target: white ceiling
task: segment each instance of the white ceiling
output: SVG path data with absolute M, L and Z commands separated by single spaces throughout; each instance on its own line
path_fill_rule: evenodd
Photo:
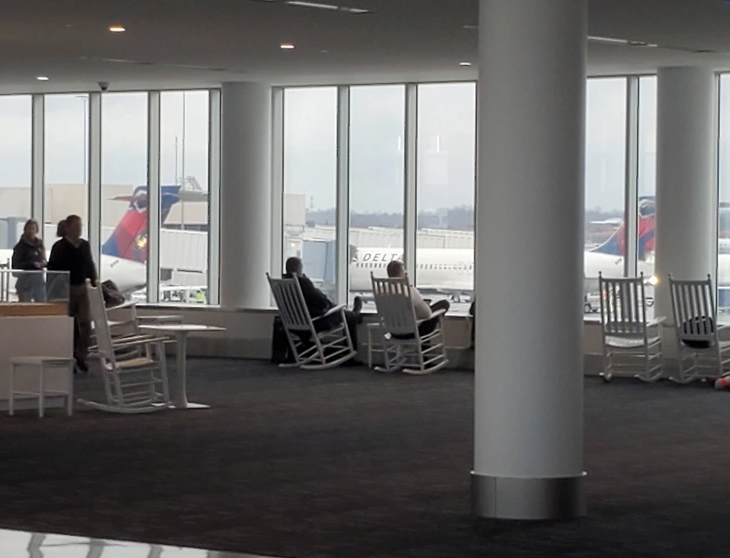
M 475 79 L 477 69 L 459 67 L 459 61 L 477 62 L 477 30 L 463 28 L 477 22 L 478 0 L 318 0 L 371 10 L 370 14 L 358 15 L 297 7 L 266 0 L 4 0 L 0 5 L 0 92 L 75 91 L 96 90 L 98 81 L 109 81 L 112 90 L 213 86 L 225 81 L 250 80 L 289 85 L 319 83 L 368 83 Z M 664 49 L 589 43 L 589 74 L 596 75 L 651 72 L 661 65 L 704 64 L 730 71 L 730 5 L 720 0 L 589 0 L 589 35 L 656 43 Z M 111 34 L 107 28 L 117 22 L 128 28 L 125 34 Z M 296 50 L 281 51 L 281 42 L 294 42 Z M 38 74 L 50 76 L 48 83 L 35 80 Z M 110 62 L 103 59 L 129 60 L 140 63 Z

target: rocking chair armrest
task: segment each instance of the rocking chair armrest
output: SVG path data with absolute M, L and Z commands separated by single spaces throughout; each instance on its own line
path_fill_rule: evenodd
M 131 320 L 115 321 L 109 321 L 108 324 L 111 329 L 118 328 L 125 326 L 135 325 L 135 320 Z
M 342 304 L 334 307 L 329 310 L 324 314 L 315 318 L 313 318 L 313 321 L 316 321 L 325 318 L 329 317 L 342 311 L 346 308 L 346 305 Z
M 656 327 L 662 325 L 663 325 L 666 320 L 666 317 L 662 316 L 658 316 L 660 317 L 655 317 L 654 319 L 647 323 L 647 328 Z
M 142 345 L 148 345 L 161 343 L 165 343 L 169 338 L 159 336 L 155 337 L 144 337 L 140 336 L 140 337 L 124 339 L 117 342 L 113 343 L 112 348 L 116 350 L 120 348 L 131 347 Z
M 446 309 L 439 309 L 439 310 L 432 312 L 431 316 L 428 318 L 420 320 L 417 320 L 417 325 L 419 325 L 424 322 L 431 320 L 435 318 L 439 318 L 443 317 L 446 313 Z
M 122 303 L 108 308 L 107 307 L 107 311 L 120 310 L 122 310 L 136 307 L 138 303 L 135 301 L 126 301 Z

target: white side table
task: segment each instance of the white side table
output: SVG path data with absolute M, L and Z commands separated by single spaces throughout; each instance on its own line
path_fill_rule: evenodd
M 211 326 L 192 324 L 181 324 L 172 323 L 168 324 L 140 325 L 140 331 L 153 332 L 172 337 L 177 341 L 176 362 L 177 378 L 175 392 L 173 399 L 175 409 L 206 409 L 210 407 L 202 404 L 192 403 L 187 400 L 186 384 L 186 363 L 187 341 L 188 334 L 193 333 L 207 333 L 224 332 L 225 328 Z
M 73 380 L 74 360 L 55 357 L 48 357 L 38 356 L 36 357 L 16 357 L 9 359 L 10 366 L 9 381 L 9 415 L 14 416 L 14 404 L 16 395 L 37 397 L 39 418 L 44 418 L 45 396 L 63 396 L 66 400 L 66 408 L 68 416 L 73 416 Z M 15 391 L 16 371 L 21 367 L 37 369 L 38 375 L 38 392 Z M 61 373 L 66 375 L 67 391 L 49 391 L 44 388 L 46 373 Z

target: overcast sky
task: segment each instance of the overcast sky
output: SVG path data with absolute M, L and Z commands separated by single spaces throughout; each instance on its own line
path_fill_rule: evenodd
M 419 129 L 418 204 L 420 210 L 434 210 L 473 204 L 475 121 L 475 84 L 422 85 L 419 89 Z M 363 212 L 402 212 L 403 205 L 404 86 L 352 87 L 350 140 L 351 208 Z M 307 194 L 307 205 L 319 209 L 334 208 L 337 101 L 335 88 L 288 89 L 285 98 L 285 191 Z M 588 89 L 586 149 L 586 207 L 615 210 L 623 208 L 626 128 L 625 78 L 589 80 Z M 184 174 L 194 176 L 207 189 L 208 167 L 208 94 L 204 91 L 162 93 L 162 182 L 168 185 Z M 105 184 L 140 185 L 146 182 L 147 148 L 147 101 L 145 93 L 104 95 L 102 125 L 103 147 L 102 179 Z M 51 183 L 78 183 L 84 180 L 86 97 L 75 95 L 58 95 L 46 97 L 46 182 Z M 30 96 L 0 98 L 0 188 L 30 184 L 31 108 Z M 656 78 L 641 78 L 640 111 L 640 193 L 655 192 Z M 723 131 L 730 130 L 730 111 L 721 111 L 721 199 L 730 198 L 730 144 Z M 730 85 L 722 87 L 722 106 L 730 106 Z
M 183 173 L 195 176 L 202 186 L 207 189 L 208 167 L 208 93 L 204 91 L 162 93 L 161 118 L 161 178 L 163 183 L 172 184 Z M 103 97 L 102 128 L 102 180 L 104 184 L 140 185 L 146 183 L 147 163 L 147 96 L 143 93 L 109 94 Z M 45 120 L 45 166 L 46 182 L 50 184 L 81 183 L 85 176 L 85 144 L 87 104 L 88 100 L 84 95 L 52 95 L 46 97 Z M 0 175 L 0 187 L 24 186 L 30 184 L 31 168 L 31 102 L 29 97 L 14 97 L 0 96 L 0 165 L 3 169 Z M 183 97 L 185 108 L 183 119 Z
M 419 186 L 417 199 L 420 210 L 433 210 L 473 204 L 475 132 L 475 84 L 440 84 L 420 86 L 418 109 L 419 134 L 418 167 Z M 352 88 L 351 97 L 351 208 L 362 212 L 403 211 L 403 140 L 405 87 L 401 86 Z M 308 206 L 322 210 L 335 205 L 336 91 L 330 88 L 315 89 L 292 89 L 287 91 L 285 123 L 286 192 L 306 193 Z M 624 205 L 626 115 L 626 79 L 591 80 L 588 87 L 586 149 L 586 207 L 620 211 Z M 648 191 L 654 190 L 655 112 L 655 79 L 647 79 L 642 115 L 642 188 Z

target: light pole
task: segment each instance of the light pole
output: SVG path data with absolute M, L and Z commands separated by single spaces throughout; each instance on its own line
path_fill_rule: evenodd
M 186 180 L 185 158 L 186 138 L 186 92 L 182 92 L 182 135 L 181 172 L 182 176 L 180 185 L 180 189 L 184 191 Z M 185 202 L 183 197 L 181 197 L 181 230 L 185 230 Z

